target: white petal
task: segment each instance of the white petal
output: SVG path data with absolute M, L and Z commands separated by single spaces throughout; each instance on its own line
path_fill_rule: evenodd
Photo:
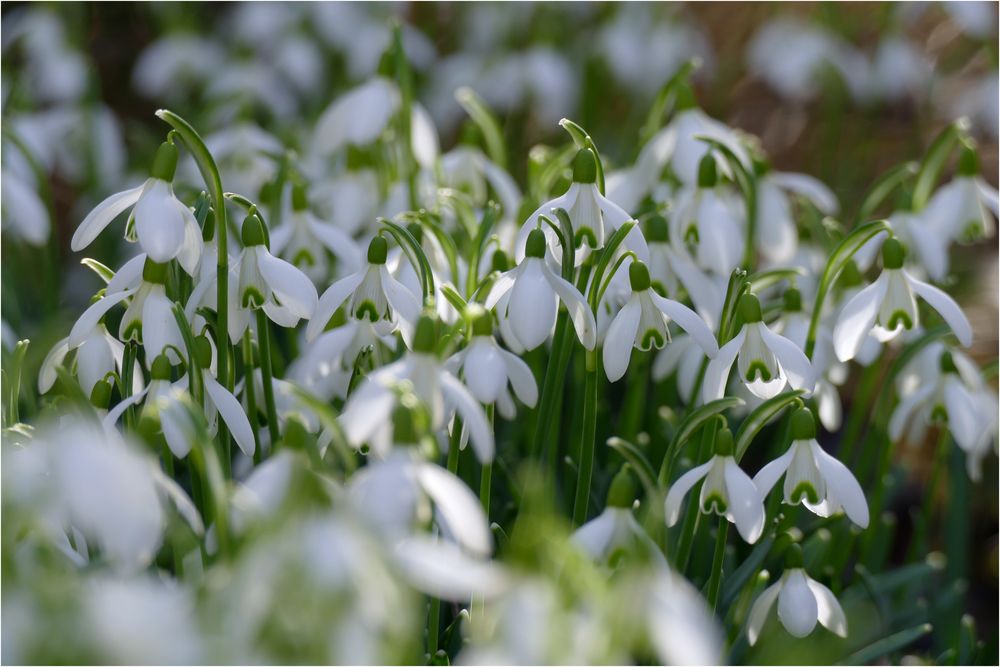
M 252 457 L 255 450 L 255 443 L 253 431 L 247 416 L 238 400 L 230 392 L 207 373 L 203 372 L 205 389 L 227 427 L 243 453 L 248 457 Z
M 968 347 L 972 344 L 973 332 L 969 321 L 959 306 L 951 297 L 941 290 L 931 285 L 918 280 L 914 278 L 904 271 L 904 275 L 915 293 L 922 298 L 939 313 L 955 334 L 959 341 L 964 347 Z
M 607 509 L 599 515 L 576 530 L 571 537 L 572 541 L 594 560 L 604 559 L 616 528 L 616 517 L 612 511 Z
M 807 577 L 801 569 L 796 569 L 784 575 L 784 584 L 781 589 L 778 599 L 778 616 L 787 631 L 794 636 L 801 638 L 810 634 L 815 627 L 818 617 L 818 606 L 814 595 L 807 584 Z
M 72 251 L 78 252 L 90 245 L 97 237 L 117 216 L 136 203 L 145 186 L 146 184 L 115 194 L 107 198 L 91 211 L 74 233 L 71 242 Z
M 465 376 L 465 381 L 470 391 L 476 399 L 483 403 L 494 403 L 507 385 L 507 378 L 506 365 L 500 353 L 500 349 L 493 343 L 477 339 L 468 349 L 464 364 Z
M 846 638 L 848 629 L 846 617 L 840 604 L 833 592 L 826 586 L 814 580 L 807 578 L 807 584 L 816 599 L 818 614 L 818 622 L 838 636 Z
M 162 286 L 155 286 L 142 304 L 142 326 L 143 344 L 146 354 L 147 367 L 151 367 L 156 358 L 170 345 L 184 351 L 183 341 L 171 308 L 171 303 L 165 294 Z
M 812 440 L 810 444 L 817 464 L 826 484 L 828 497 L 837 504 L 841 505 L 849 518 L 862 529 L 867 528 L 869 523 L 869 510 L 863 490 L 851 471 L 839 460 L 825 452 L 816 442 Z
M 68 337 L 58 341 L 47 354 L 42 363 L 40 368 L 38 380 L 38 390 L 41 395 L 48 392 L 54 385 L 58 377 L 56 367 L 62 365 L 64 359 L 69 352 Z
M 778 597 L 781 588 L 782 582 L 779 581 L 765 589 L 756 599 L 751 609 L 748 617 L 747 632 L 748 643 L 752 646 L 755 644 L 764 625 L 768 614 Z
M 141 402 L 148 391 L 148 386 L 142 390 L 128 397 L 109 410 L 102 421 L 103 426 L 106 430 L 113 429 L 114 425 L 125 411 L 130 407 Z
M 413 587 L 429 595 L 454 602 L 468 602 L 474 595 L 490 598 L 499 594 L 507 587 L 507 578 L 500 567 L 488 561 L 477 560 L 464 555 L 457 546 L 424 538 L 413 537 L 400 542 L 395 551 L 396 559 L 405 577 Z
M 534 407 L 538 398 L 538 391 L 537 384 L 529 366 L 518 356 L 501 349 L 500 352 L 505 362 L 509 381 L 519 400 L 529 407 Z
M 890 418 L 889 425 L 889 434 L 892 441 L 897 442 L 901 440 L 911 425 L 913 420 L 919 418 L 913 413 L 930 399 L 936 390 L 936 385 L 932 383 L 927 383 L 912 392 L 901 400 L 897 405 Z
M 530 258 L 525 261 L 515 284 L 511 290 L 508 306 L 508 315 L 511 327 L 519 342 L 528 350 L 534 349 L 540 345 L 549 337 L 556 319 L 558 305 L 557 298 L 542 272 L 542 260 Z
M 310 279 L 293 265 L 270 254 L 263 246 L 259 246 L 257 254 L 257 261 L 261 275 L 276 296 L 281 305 L 300 318 L 305 319 L 311 317 L 317 306 L 318 300 L 315 287 Z
M 614 318 L 606 334 L 602 353 L 605 370 L 609 381 L 615 382 L 624 376 L 633 350 L 636 334 L 641 316 L 641 306 L 637 297 L 633 296 Z
M 767 464 L 754 476 L 753 481 L 759 493 L 762 498 L 766 497 L 778 480 L 787 470 L 792 460 L 794 453 L 794 446 L 791 446 L 783 455 Z
M 200 536 L 204 534 L 204 523 L 195 505 L 179 484 L 165 474 L 157 465 L 153 464 L 151 468 L 153 479 L 159 489 L 172 503 L 180 515 L 188 524 L 196 534 Z
M 421 308 L 420 302 L 409 289 L 391 275 L 384 264 L 379 269 L 382 287 L 389 305 L 398 316 L 410 324 L 415 325 L 419 317 Z
M 141 253 L 123 264 L 109 282 L 106 287 L 106 293 L 110 294 L 132 288 L 137 288 L 140 284 L 145 263 L 146 257 L 146 253 Z
M 583 346 L 588 350 L 593 350 L 596 345 L 596 324 L 592 311 L 579 291 L 570 283 L 554 273 L 543 264 L 542 269 L 544 276 L 566 307 L 578 336 Z
M 841 361 L 847 361 L 853 358 L 858 352 L 866 338 L 870 333 L 887 290 L 888 283 L 887 274 L 883 272 L 875 282 L 858 292 L 844 307 L 841 311 L 833 331 L 833 340 L 837 358 Z
M 161 263 L 168 262 L 178 255 L 184 240 L 185 228 L 184 217 L 179 210 L 168 183 L 160 179 L 152 178 L 136 203 L 134 214 L 136 231 L 140 245 L 152 260 Z
M 503 296 L 508 293 L 515 283 L 515 281 L 521 270 L 522 264 L 514 269 L 501 273 L 496 279 L 492 285 L 488 294 L 484 302 L 484 307 L 488 310 L 492 310 Z
M 86 395 L 90 395 L 95 385 L 104 378 L 107 374 L 115 371 L 115 361 L 113 352 L 102 330 L 96 328 L 77 350 L 76 358 L 77 376 L 81 387 Z
M 184 219 L 184 235 L 181 247 L 177 255 L 177 261 L 188 275 L 196 278 L 203 246 L 202 233 L 190 208 L 175 199 L 174 201 Z
M 354 293 L 364 278 L 365 272 L 359 271 L 333 283 L 323 294 L 319 299 L 314 312 L 310 314 L 310 319 L 306 329 L 306 339 L 311 341 L 324 330 L 332 316 L 348 297 Z
M 696 483 L 706 476 L 714 461 L 714 457 L 707 462 L 694 468 L 682 475 L 671 486 L 665 499 L 664 512 L 667 526 L 672 526 L 678 521 L 680 508 L 684 498 Z
M 487 519 L 478 498 L 459 478 L 438 466 L 424 462 L 419 466 L 417 474 L 420 485 L 430 498 L 444 520 L 450 533 L 461 546 L 479 555 L 488 556 L 492 549 L 492 542 Z
M 972 451 L 978 441 L 984 426 L 976 409 L 977 405 L 975 399 L 957 378 L 949 377 L 945 382 L 943 394 L 945 405 L 948 415 L 948 426 L 957 444 L 967 452 Z
M 804 197 L 813 203 L 824 215 L 835 215 L 839 208 L 836 196 L 826 185 L 816 178 L 802 173 L 772 172 L 770 177 L 773 182 L 781 187 Z
M 793 388 L 806 390 L 807 395 L 811 395 L 816 385 L 815 372 L 810 362 L 801 349 L 788 339 L 771 331 L 765 324 L 760 323 L 760 330 L 763 341 L 773 353 L 781 368 Z
M 726 461 L 725 470 L 725 479 L 729 504 L 728 513 L 732 514 L 736 526 L 741 536 L 747 542 L 752 544 L 758 540 L 763 531 L 766 517 L 762 501 L 757 489 L 752 480 L 742 471 L 733 458 L 729 457 Z
M 744 326 L 737 335 L 720 349 L 718 355 L 708 363 L 705 375 L 702 395 L 705 403 L 724 397 L 731 368 L 740 350 L 746 335 L 746 326 Z
M 483 409 L 462 384 L 449 373 L 443 371 L 440 378 L 441 382 L 441 390 L 447 402 L 455 408 L 462 419 L 465 427 L 469 430 L 471 442 L 478 459 L 482 463 L 487 463 L 493 460 L 495 448 L 493 434 Z
M 72 327 L 68 340 L 69 349 L 79 347 L 90 333 L 99 323 L 102 317 L 116 305 L 133 294 L 135 290 L 124 290 L 120 292 L 108 294 L 100 300 L 88 307 Z
M 340 261 L 344 269 L 348 271 L 356 271 L 362 269 L 362 254 L 352 237 L 333 224 L 325 224 L 309 216 L 308 220 L 310 229 L 323 245 L 327 247 Z
M 718 343 L 713 333 L 704 320 L 688 307 L 676 301 L 664 298 L 651 291 L 650 294 L 655 305 L 668 317 L 675 322 L 692 337 L 710 359 L 715 358 L 719 351 Z

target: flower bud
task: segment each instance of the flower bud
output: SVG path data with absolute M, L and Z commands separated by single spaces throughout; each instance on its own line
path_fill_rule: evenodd
M 592 184 L 597 182 L 597 161 L 596 156 L 590 148 L 585 148 L 578 151 L 574 158 L 572 163 L 573 173 L 573 183 Z
M 170 362 L 165 354 L 160 354 L 153 362 L 150 372 L 152 380 L 157 380 L 170 381 L 172 372 L 172 367 Z
M 793 287 L 786 290 L 783 295 L 783 303 L 784 311 L 789 313 L 802 311 L 802 305 L 801 294 L 798 289 Z
M 422 227 L 419 222 L 414 221 L 407 225 L 407 229 L 417 242 L 418 244 L 423 242 L 424 231 Z
M 643 262 L 635 260 L 629 265 L 629 273 L 631 288 L 634 292 L 640 292 L 649 289 L 651 285 L 650 275 L 647 266 Z
M 385 264 L 387 259 L 388 245 L 386 239 L 380 235 L 376 235 L 369 244 L 367 255 L 367 260 L 369 264 L 377 265 L 381 265 Z
M 734 439 L 732 433 L 729 429 L 724 427 L 716 433 L 714 447 L 715 454 L 719 456 L 734 456 Z
M 755 295 L 749 293 L 742 296 L 739 303 L 739 309 L 745 323 L 749 324 L 763 321 L 763 317 L 759 300 Z
M 978 154 L 973 145 L 968 143 L 964 144 L 959 158 L 957 171 L 958 175 L 968 177 L 977 176 L 980 172 L 980 163 Z
M 861 285 L 863 278 L 862 274 L 857 265 L 853 260 L 849 260 L 846 264 L 841 273 L 839 279 L 839 283 L 842 288 L 849 288 Z
M 626 463 L 614 477 L 610 486 L 607 498 L 607 506 L 619 508 L 631 508 L 636 497 L 636 485 L 628 463 Z
M 471 304 L 469 310 L 469 315 L 472 325 L 472 336 L 491 336 L 493 332 L 493 322 L 491 314 L 483 308 L 477 304 Z
M 545 257 L 546 241 L 544 233 L 539 229 L 533 229 L 529 234 L 526 242 L 525 251 L 525 256 L 529 258 L 541 258 Z
M 808 407 L 801 407 L 792 414 L 790 429 L 791 437 L 793 441 L 802 440 L 811 440 L 816 438 L 816 421 L 813 413 Z
M 959 373 L 953 357 L 950 351 L 946 350 L 942 352 L 939 361 L 939 366 L 942 373 Z
M 259 245 L 266 245 L 266 237 L 263 224 L 259 217 L 254 214 L 250 214 L 244 219 L 241 232 L 242 240 L 244 247 L 249 247 Z
M 211 366 L 212 350 L 211 343 L 205 334 L 195 337 L 193 354 L 199 368 L 203 369 L 207 369 Z
M 510 260 L 507 254 L 503 251 L 498 249 L 492 254 L 491 271 L 504 272 L 510 269 Z
M 151 177 L 172 183 L 175 174 L 179 156 L 177 147 L 170 141 L 161 144 L 156 152 L 150 172 Z
M 903 265 L 906 254 L 906 249 L 896 238 L 890 238 L 883 243 L 882 251 L 883 267 L 886 269 L 901 269 Z

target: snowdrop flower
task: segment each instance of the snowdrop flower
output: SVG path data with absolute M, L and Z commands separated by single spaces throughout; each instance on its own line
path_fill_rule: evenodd
M 733 455 L 733 436 L 727 428 L 717 432 L 715 443 L 715 454 L 709 461 L 692 469 L 681 476 L 670 488 L 665 501 L 665 517 L 667 526 L 673 526 L 678 520 L 681 506 L 686 495 L 698 482 L 704 479 L 699 498 L 699 507 L 702 513 L 724 516 L 735 525 L 742 538 L 749 543 L 755 543 L 762 534 L 766 518 L 762 500 L 751 478 L 741 470 Z
M 674 338 L 671 343 L 658 352 L 651 369 L 653 379 L 658 382 L 664 380 L 676 371 L 677 375 L 676 381 L 679 392 L 679 399 L 686 404 L 691 399 L 695 386 L 702 362 L 705 358 L 703 351 L 692 337 L 685 334 L 681 334 Z M 696 402 L 698 397 L 694 396 Z
M 503 298 L 509 294 L 505 308 L 498 312 L 499 317 L 507 319 L 513 333 L 524 348 L 530 351 L 542 344 L 550 335 L 555 325 L 560 299 L 566 307 L 581 343 L 588 351 L 596 347 L 596 321 L 584 298 L 573 285 L 552 271 L 546 263 L 546 240 L 543 230 L 533 228 L 526 238 L 524 257 L 517 267 L 500 275 L 488 294 L 485 304 L 486 309 L 493 309 Z
M 655 214 L 644 222 L 644 236 L 648 244 L 650 258 L 648 264 L 652 286 L 658 293 L 670 296 L 676 295 L 679 287 L 677 271 L 674 267 L 674 255 L 669 242 L 669 226 L 663 215 Z
M 678 254 L 687 254 L 702 270 L 727 276 L 743 259 L 745 240 L 744 228 L 746 223 L 741 201 L 719 186 L 717 166 L 714 154 L 707 154 L 700 163 L 697 188 L 686 188 L 677 196 L 676 208 L 670 215 L 670 237 L 672 245 Z
M 781 17 L 770 21 L 761 27 L 751 39 L 747 49 L 748 64 L 756 77 L 762 80 L 784 98 L 800 102 L 806 102 L 814 98 L 819 92 L 820 74 L 823 68 L 833 65 L 840 59 L 840 51 L 847 46 L 825 30 L 788 17 Z
M 99 204 L 84 220 L 77 229 L 71 241 L 71 249 L 78 252 L 89 246 L 97 237 L 118 215 L 134 206 L 134 232 L 145 253 L 155 262 L 164 263 L 176 258 L 188 274 L 194 275 L 201 250 L 201 231 L 191 209 L 176 198 L 173 192 L 172 183 L 178 160 L 178 149 L 169 141 L 161 144 L 154 159 L 150 178 L 141 186 L 112 195 Z
M 513 217 L 517 213 L 521 198 L 521 193 L 516 183 L 507 172 L 492 162 L 478 149 L 471 146 L 460 145 L 442 156 L 441 165 L 442 185 L 469 193 L 475 206 L 482 207 L 487 203 L 490 189 L 494 193 L 502 207 L 504 217 Z
M 256 196 L 268 182 L 273 181 L 277 174 L 284 147 L 280 140 L 253 123 L 247 122 L 237 122 L 205 138 L 205 143 L 220 169 L 223 181 L 233 191 Z M 191 168 L 193 178 L 197 167 L 193 161 L 185 163 Z
M 37 191 L 36 186 L 14 170 L 4 168 L 0 180 L 3 230 L 31 245 L 40 246 L 48 242 L 51 226 L 48 209 Z
M 263 222 L 255 215 L 249 215 L 244 221 L 242 228 L 243 249 L 239 259 L 239 306 L 246 310 L 257 310 L 262 308 L 269 319 L 283 327 L 295 327 L 300 319 L 310 319 L 318 304 L 316 290 L 311 280 L 294 266 L 283 260 L 272 255 L 268 248 Z
M 736 132 L 724 124 L 708 116 L 695 106 L 692 93 L 684 91 L 677 104 L 678 110 L 670 124 L 660 132 L 665 133 L 674 133 L 676 137 L 674 146 L 669 159 L 673 172 L 682 183 L 688 186 L 694 186 L 698 181 L 698 175 L 701 162 L 706 155 L 714 155 L 721 173 L 730 175 L 728 165 L 709 145 L 697 137 L 708 137 L 716 140 L 730 148 L 743 164 L 749 168 L 751 161 Z
M 225 56 L 223 48 L 212 39 L 191 34 L 179 34 L 173 33 L 159 38 L 144 49 L 135 62 L 132 73 L 132 86 L 140 93 L 150 99 L 160 99 L 166 97 L 177 99 L 189 94 L 193 86 L 206 80 L 221 66 Z
M 942 290 L 914 278 L 902 268 L 906 250 L 898 240 L 891 238 L 884 242 L 882 249 L 883 270 L 878 279 L 851 299 L 841 312 L 833 332 L 835 349 L 838 359 L 846 361 L 854 357 L 870 332 L 881 342 L 888 342 L 904 331 L 912 329 L 919 324 L 919 319 L 915 295 L 923 298 L 944 320 L 955 334 L 962 345 L 967 347 L 972 344 L 973 333 L 970 323 L 956 302 Z
M 329 264 L 326 251 L 330 251 L 347 271 L 354 272 L 360 268 L 361 256 L 354 240 L 346 233 L 334 225 L 321 222 L 310 212 L 304 187 L 300 184 L 295 184 L 292 189 L 292 210 L 286 222 L 271 233 L 270 246 L 273 253 L 286 259 L 315 282 L 325 281 L 329 275 Z
M 420 317 L 415 330 L 412 348 L 403 358 L 372 373 L 367 380 L 349 399 L 341 415 L 341 421 L 347 441 L 358 448 L 366 442 L 381 456 L 387 456 L 391 447 L 391 412 L 400 399 L 400 390 L 407 386 L 429 411 L 432 431 L 444 428 L 453 412 L 457 412 L 470 434 L 470 438 L 478 459 L 482 462 L 492 461 L 494 453 L 493 433 L 482 407 L 465 386 L 446 369 L 436 353 L 437 335 L 435 321 L 426 315 Z
M 617 552 L 638 548 L 644 557 L 654 559 L 658 565 L 666 567 L 667 563 L 661 551 L 635 519 L 632 513 L 632 507 L 635 500 L 636 490 L 632 472 L 627 463 L 614 477 L 608 492 L 606 508 L 600 515 L 584 524 L 573 533 L 572 540 L 581 550 L 597 562 L 605 563 L 614 558 Z
M 529 407 L 534 407 L 538 397 L 537 384 L 529 366 L 518 356 L 501 348 L 493 336 L 492 316 L 486 311 L 480 310 L 472 316 L 472 335 L 468 346 L 457 352 L 445 364 L 449 371 L 456 375 L 461 371 L 470 392 L 480 403 L 496 405 L 501 415 L 510 421 L 516 416 L 516 410 L 508 384 L 518 398 Z
M 334 396 L 346 398 L 357 354 L 366 346 L 378 344 L 380 340 L 373 332 L 369 323 L 352 320 L 344 325 L 320 334 L 303 348 L 300 355 L 288 366 L 287 378 L 323 400 L 331 400 Z M 358 335 L 365 327 L 369 331 L 369 335 Z
M 635 260 L 629 266 L 631 293 L 626 304 L 617 314 L 608 329 L 603 348 L 603 361 L 608 379 L 612 382 L 619 380 L 626 372 L 633 348 L 645 351 L 662 348 L 670 339 L 668 324 L 673 320 L 692 337 L 709 358 L 714 358 L 718 352 L 718 345 L 712 332 L 700 317 L 687 306 L 659 295 L 652 288 L 649 272 L 645 264 Z
M 974 149 L 964 148 L 960 158 L 957 175 L 952 181 L 938 189 L 927 203 L 923 215 L 930 225 L 942 231 L 945 237 L 951 240 L 967 243 L 992 236 L 995 231 L 995 219 L 998 215 L 998 192 L 980 176 L 978 157 Z
M 322 332 L 335 312 L 346 302 L 346 314 L 354 320 L 371 323 L 379 336 L 387 335 L 398 327 L 408 339 L 419 316 L 420 303 L 412 292 L 391 276 L 387 267 L 388 245 L 384 237 L 375 235 L 368 247 L 366 266 L 334 283 L 325 291 L 319 299 L 306 330 L 306 340 L 313 340 Z
M 70 348 L 69 336 L 57 342 L 45 357 L 39 370 L 38 385 L 39 393 L 46 393 L 54 386 L 58 376 L 55 368 L 62 364 L 69 353 L 76 350 L 75 367 L 79 383 L 85 394 L 90 395 L 97 383 L 111 374 L 123 372 L 124 345 L 110 334 L 103 323 L 97 323 L 83 338 L 78 347 Z M 132 391 L 137 392 L 141 390 L 143 381 L 140 369 L 137 365 L 133 370 Z
M 785 454 L 764 466 L 753 479 L 762 497 L 766 496 L 781 476 L 785 474 L 784 493 L 784 503 L 791 505 L 804 504 L 809 510 L 822 517 L 830 516 L 842 509 L 853 522 L 863 529 L 868 527 L 869 519 L 868 505 L 860 484 L 848 468 L 836 458 L 825 452 L 815 439 L 816 433 L 815 417 L 809 408 L 801 408 L 792 415 L 791 428 L 792 444 Z
M 799 196 L 813 203 L 823 215 L 834 215 L 839 207 L 835 194 L 819 180 L 805 174 L 780 172 L 769 170 L 759 176 L 757 182 L 757 225 L 755 231 L 755 244 L 763 256 L 769 261 L 776 264 L 788 262 L 794 256 L 798 243 L 798 232 L 791 199 L 791 195 Z
M 415 532 L 415 528 L 432 516 L 428 504 L 433 504 L 435 519 L 443 532 L 469 553 L 480 556 L 488 556 L 492 550 L 492 541 L 487 518 L 478 499 L 459 478 L 437 465 L 422 460 L 417 449 L 420 428 L 414 412 L 419 408 L 411 395 L 409 408 L 404 402 L 397 406 L 392 415 L 394 448 L 385 460 L 371 462 L 350 479 L 347 489 L 350 498 L 362 515 L 371 521 L 380 532 L 394 542 Z
M 528 238 L 532 231 L 540 227 L 540 216 L 551 216 L 554 210 L 560 208 L 566 210 L 573 228 L 575 253 L 574 265 L 579 266 L 594 251 L 602 248 L 617 228 L 631 219 L 630 215 L 613 202 L 602 195 L 597 185 L 597 158 L 591 149 L 581 149 L 574 158 L 572 183 L 565 194 L 543 204 L 527 218 L 520 230 L 516 248 L 516 257 L 519 263 L 525 258 Z M 635 253 L 640 260 L 649 261 L 648 248 L 640 230 L 636 227 L 626 236 L 623 246 Z M 562 250 L 557 234 L 546 225 L 541 225 L 542 230 L 554 257 L 561 262 Z
M 793 543 L 786 552 L 786 566 L 781 579 L 760 594 L 750 610 L 747 628 L 748 641 L 752 645 L 756 643 L 770 610 L 777 600 L 778 605 L 777 614 L 782 624 L 791 635 L 801 638 L 810 634 L 818 622 L 839 637 L 847 637 L 847 621 L 840 603 L 829 588 L 806 575 L 801 547 Z
M 809 360 L 795 344 L 786 338 L 773 332 L 763 321 L 759 302 L 756 296 L 747 293 L 741 299 L 739 307 L 745 323 L 736 336 L 722 347 L 717 355 L 709 364 L 705 375 L 703 399 L 706 403 L 723 397 L 732 364 L 737 363 L 739 379 L 753 395 L 765 400 L 774 397 L 788 384 L 794 389 L 804 390 L 810 395 L 816 383 L 814 370 Z

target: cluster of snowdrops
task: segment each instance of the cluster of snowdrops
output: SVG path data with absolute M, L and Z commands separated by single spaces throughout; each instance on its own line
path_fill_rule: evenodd
M 487 107 L 467 88 L 456 94 L 471 119 L 461 145 L 441 155 L 429 116 L 412 100 L 400 47 L 389 69 L 333 101 L 299 153 L 258 134 L 213 151 L 181 116 L 160 110 L 166 133 L 144 182 L 106 198 L 75 229 L 71 249 L 82 253 L 101 235 L 123 234 L 133 257 L 113 270 L 94 257 L 83 260 L 106 284 L 44 360 L 36 387 L 51 398 L 34 426 L 19 423 L 17 399 L 4 410 L 4 653 L 10 660 L 164 662 L 621 662 L 712 663 L 731 659 L 733 647 L 826 633 L 877 639 L 850 625 L 839 595 L 853 579 L 852 568 L 811 568 L 811 536 L 832 529 L 859 548 L 882 499 L 845 464 L 852 444 L 830 453 L 818 441 L 843 427 L 840 391 L 854 366 L 899 359 L 887 441 L 919 440 L 929 428 L 942 428 L 962 451 L 973 480 L 996 443 L 996 395 L 965 349 L 974 333 L 960 306 L 944 290 L 951 248 L 992 235 L 998 194 L 980 178 L 976 145 L 960 122 L 947 127 L 921 166 L 903 165 L 874 188 L 855 223 L 843 223 L 834 192 L 811 176 L 775 171 L 754 140 L 702 113 L 682 72 L 661 91 L 634 163 L 609 172 L 593 137 L 566 119 L 567 144 L 531 152 L 524 191 L 508 172 L 502 133 Z M 600 424 L 611 440 L 598 439 L 598 415 L 624 392 L 622 416 Z M 711 565 L 691 576 L 692 551 L 708 535 Z M 740 460 L 751 449 L 774 454 L 755 472 Z M 874 214 L 904 200 L 883 220 Z

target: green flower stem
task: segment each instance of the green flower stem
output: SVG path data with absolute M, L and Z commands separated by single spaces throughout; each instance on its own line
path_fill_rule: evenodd
M 909 546 L 907 561 L 915 560 L 927 550 L 927 536 L 933 519 L 937 492 L 944 474 L 948 469 L 948 460 L 950 437 L 947 429 L 942 429 L 936 448 L 931 476 L 925 491 L 921 511 L 914 530 L 914 535 Z
M 492 463 L 485 463 L 482 467 L 480 481 L 479 497 L 488 521 L 489 520 L 492 477 Z M 491 430 L 493 430 L 495 418 L 495 406 L 491 404 L 486 407 L 487 414 Z
M 711 574 L 708 585 L 707 601 L 711 610 L 715 611 L 717 607 L 721 588 L 722 572 L 729 527 L 729 521 L 724 517 L 720 517 L 716 540 L 715 551 L 712 566 Z
M 529 454 L 532 460 L 546 454 L 546 447 L 557 449 L 551 438 L 551 431 L 557 425 L 554 412 L 558 389 L 563 387 L 563 380 L 572 350 L 572 331 L 568 325 L 567 314 L 561 310 L 558 316 L 552 348 L 542 385 L 534 436 Z
M 255 384 L 253 380 L 253 371 L 255 366 L 253 360 L 253 346 L 250 334 L 248 329 L 243 339 L 244 383 L 248 407 L 248 418 L 252 428 L 255 443 L 254 460 L 255 465 L 260 464 L 262 460 L 262 451 L 259 434 L 259 420 L 255 392 L 256 394 Z
M 269 321 L 263 309 L 256 309 L 258 336 L 259 359 L 262 376 L 262 382 L 268 420 L 268 427 L 271 443 L 271 455 L 275 452 L 280 438 L 276 408 L 273 389 L 273 381 L 269 335 Z
M 427 627 L 427 651 L 432 662 L 434 657 L 437 652 L 440 629 L 440 609 L 441 603 L 439 598 L 431 598 L 430 600 Z
M 849 418 L 841 438 L 842 447 L 841 460 L 849 466 L 854 456 L 856 446 L 862 430 L 868 419 L 869 407 L 872 403 L 874 391 L 880 385 L 878 381 L 881 374 L 881 368 L 879 363 L 873 363 L 864 369 L 857 389 L 853 396 L 851 409 Z
M 172 479 L 176 479 L 175 474 L 174 457 L 166 442 L 165 438 L 161 438 L 161 453 L 164 470 L 167 476 Z M 179 578 L 183 577 L 183 564 L 179 549 L 174 539 L 169 538 L 171 545 L 171 554 L 173 565 L 174 575 Z
M 699 503 L 692 491 L 692 496 L 689 500 L 681 530 L 681 534 L 675 559 L 675 569 L 683 574 L 686 570 L 693 546 L 694 538 L 700 518 Z M 718 425 L 718 419 L 713 419 L 708 422 L 704 428 L 697 461 L 706 461 L 712 450 Z
M 453 426 L 449 441 L 449 446 L 446 465 L 448 471 L 453 474 L 457 474 L 459 460 L 460 446 L 463 428 L 463 424 L 461 420 L 456 417 Z
M 129 398 L 132 394 L 133 384 L 132 380 L 134 372 L 137 350 L 136 342 L 130 341 L 124 345 L 122 368 L 122 400 Z M 128 430 L 133 430 L 135 427 L 135 408 L 131 406 L 125 410 L 124 423 Z
M 650 362 L 650 354 L 633 354 L 631 367 L 629 369 L 626 394 L 623 405 L 620 430 L 622 439 L 632 440 L 642 429 L 646 403 Z
M 598 363 L 598 354 L 596 349 L 587 351 L 586 358 L 586 373 L 584 397 L 582 433 L 577 487 L 574 505 L 573 518 L 574 525 L 582 525 L 585 521 L 588 513 L 595 449 L 597 405 Z

